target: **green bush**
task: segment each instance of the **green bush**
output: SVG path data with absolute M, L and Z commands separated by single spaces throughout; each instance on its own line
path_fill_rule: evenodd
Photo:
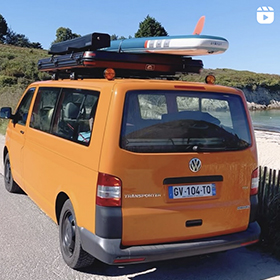
M 4 87 L 7 86 L 11 86 L 17 83 L 17 79 L 15 77 L 11 76 L 4 76 L 0 75 L 0 86 Z
M 0 107 L 12 107 L 14 110 L 16 106 L 26 87 L 24 84 L 19 83 L 10 86 L 0 87 Z

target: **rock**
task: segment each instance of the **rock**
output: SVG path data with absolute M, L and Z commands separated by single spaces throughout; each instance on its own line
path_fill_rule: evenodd
M 272 100 L 271 99 L 269 106 L 268 104 L 267 109 L 280 109 L 280 101 Z
M 266 105 L 258 104 L 254 102 L 247 102 L 247 103 L 249 110 L 253 111 L 256 110 L 266 110 L 267 108 L 267 106 Z
M 276 109 L 280 109 L 280 91 L 278 90 L 270 90 L 266 88 L 261 87 L 257 87 L 257 88 L 253 90 L 254 89 L 243 88 L 242 91 L 244 92 L 247 102 L 249 110 L 257 110 Z

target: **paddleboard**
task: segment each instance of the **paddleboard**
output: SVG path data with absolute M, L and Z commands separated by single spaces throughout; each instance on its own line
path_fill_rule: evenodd
M 136 38 L 120 40 L 111 41 L 111 46 L 101 50 L 113 52 L 134 53 L 152 53 L 169 54 L 185 56 L 198 56 L 223 53 L 227 50 L 229 45 L 227 40 L 221 37 L 204 35 L 185 35 L 181 36 L 176 36 L 154 37 Z

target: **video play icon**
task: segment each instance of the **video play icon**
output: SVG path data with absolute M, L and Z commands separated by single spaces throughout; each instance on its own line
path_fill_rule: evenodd
M 257 9 L 257 21 L 261 24 L 269 24 L 273 23 L 274 19 L 274 9 L 272 7 L 266 6 L 262 6 Z

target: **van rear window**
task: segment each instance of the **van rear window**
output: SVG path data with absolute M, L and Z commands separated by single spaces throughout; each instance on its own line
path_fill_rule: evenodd
M 245 149 L 251 145 L 251 139 L 247 117 L 242 100 L 239 96 L 225 93 L 178 91 L 129 91 L 126 95 L 124 109 L 121 134 L 120 145 L 123 149 L 134 152 L 148 153 L 165 152 L 185 152 L 226 151 L 241 150 Z

